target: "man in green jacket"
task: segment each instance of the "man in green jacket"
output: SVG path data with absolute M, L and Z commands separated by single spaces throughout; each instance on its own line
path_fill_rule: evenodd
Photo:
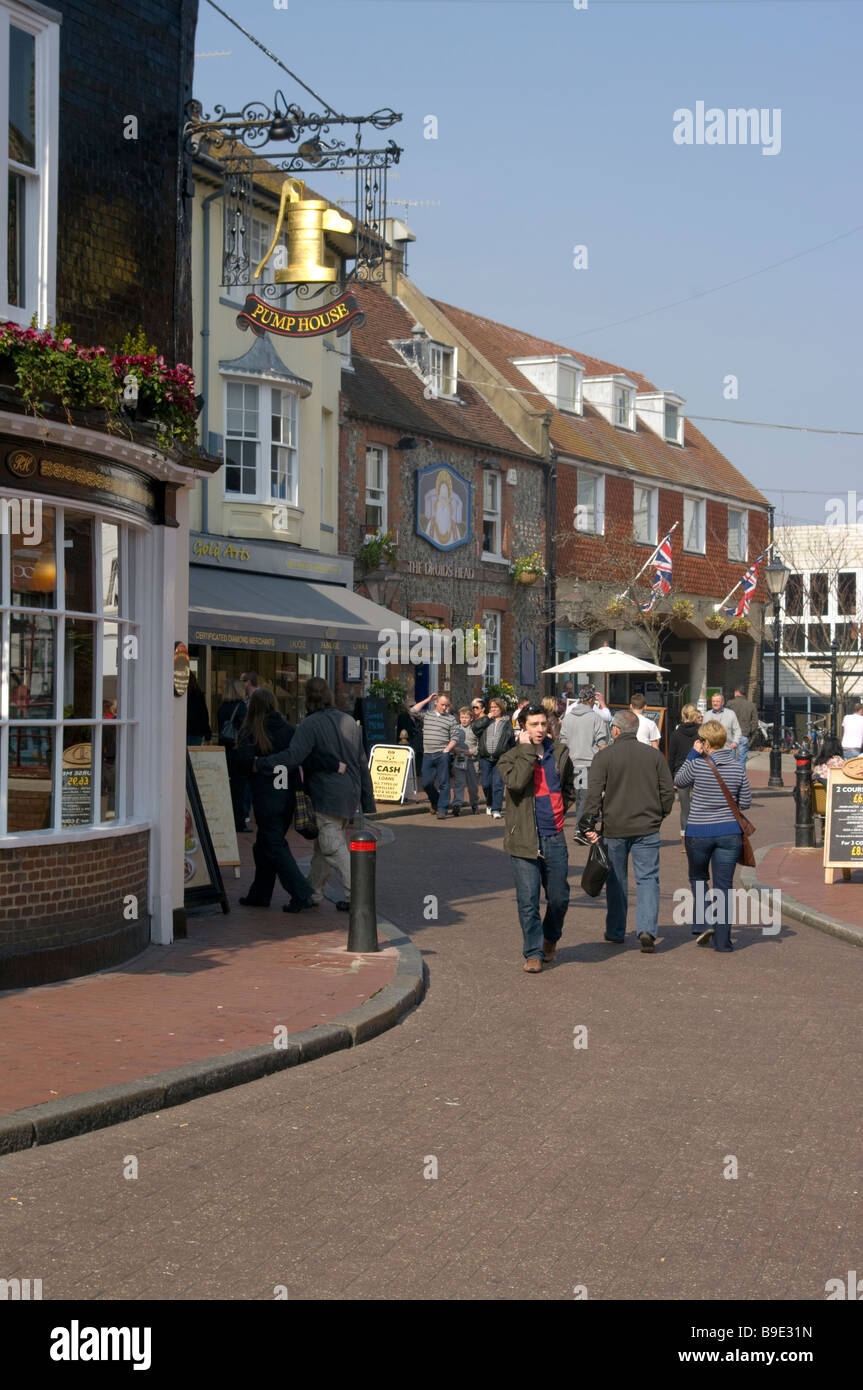
M 497 765 L 505 787 L 505 847 L 510 855 L 515 881 L 519 918 L 523 934 L 524 971 L 540 974 L 544 962 L 553 961 L 569 902 L 568 858 L 563 826 L 565 813 L 575 800 L 573 765 L 566 745 L 547 736 L 547 715 L 542 705 L 531 704 L 526 707 L 525 727 L 516 745 L 501 756 Z M 545 888 L 546 906 L 544 918 L 539 917 L 540 887 Z
M 637 889 L 636 928 L 642 952 L 653 953 L 656 940 L 660 891 L 659 876 L 660 825 L 674 804 L 674 786 L 666 760 L 657 750 L 638 741 L 639 718 L 632 710 L 619 711 L 612 720 L 612 744 L 598 752 L 591 766 L 586 806 L 579 826 L 591 843 L 597 840 L 595 825 L 600 818 L 611 867 L 606 882 L 606 941 L 621 945 L 625 940 L 628 903 L 628 862 L 631 853 Z

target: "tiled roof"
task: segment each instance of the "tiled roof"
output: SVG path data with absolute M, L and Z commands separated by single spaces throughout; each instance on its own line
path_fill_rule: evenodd
M 718 495 L 767 507 L 769 501 L 685 418 L 683 448 L 669 445 L 639 420 L 634 433 L 617 429 L 585 400 L 582 417 L 557 410 L 548 402 L 552 417 L 550 441 L 559 454 L 591 462 L 611 465 L 662 481 L 707 489 Z M 658 389 L 640 373 L 482 317 L 434 299 L 435 304 L 496 369 L 534 405 L 547 401 L 534 385 L 510 360 L 516 358 L 568 355 L 583 363 L 585 378 L 622 373 L 635 382 L 640 393 Z
M 487 449 L 536 459 L 540 458 L 503 423 L 477 392 L 458 377 L 457 400 L 425 399 L 423 382 L 389 342 L 410 339 L 415 320 L 402 304 L 376 285 L 353 284 L 349 287 L 367 316 L 364 325 L 352 331 L 352 361 L 355 371 L 342 373 L 342 391 L 351 413 L 392 426 L 408 434 L 443 437 Z

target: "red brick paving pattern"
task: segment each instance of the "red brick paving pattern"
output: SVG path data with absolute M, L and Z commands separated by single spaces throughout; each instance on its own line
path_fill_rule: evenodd
M 275 1025 L 284 1025 L 292 1034 L 350 1011 L 392 980 L 398 960 L 394 947 L 373 955 L 346 955 L 348 917 L 328 902 L 312 912 L 287 916 L 280 909 L 287 896 L 278 887 L 269 911 L 240 907 L 236 900 L 246 892 L 251 876 L 251 836 L 242 836 L 243 878 L 225 877 L 232 912 L 225 917 L 219 907 L 189 916 L 189 938 L 170 947 L 152 946 L 124 967 L 49 986 L 0 993 L 0 1114 L 159 1072 L 186 1063 L 273 1041 Z M 298 861 L 309 857 L 308 842 L 290 837 Z
M 72 1141 L 0 1159 L 1 1235 L 8 1271 L 43 1277 L 46 1297 L 272 1299 L 275 1285 L 286 1284 L 291 1299 L 571 1298 L 573 1285 L 585 1284 L 590 1299 L 823 1299 L 825 1281 L 861 1267 L 861 997 L 863 950 L 790 921 L 779 938 L 741 927 L 731 957 L 694 947 L 687 928 L 670 925 L 671 892 L 685 881 L 674 812 L 664 834 L 662 940 L 654 956 L 602 945 L 602 908 L 588 903 L 575 885 L 558 965 L 533 978 L 522 972 L 512 884 L 499 824 L 480 817 L 447 824 L 416 816 L 395 824 L 395 842 L 379 851 L 379 910 L 411 933 L 431 969 L 428 998 L 399 1027 L 360 1047 L 219 1095 Z M 761 844 L 787 838 L 794 802 L 757 799 L 752 812 Z M 123 1181 L 122 1164 L 128 1153 L 139 1158 L 139 1180 Z M 423 919 L 423 897 L 439 894 L 439 920 Z M 574 1025 L 588 1027 L 588 1049 L 572 1048 Z M 422 1178 L 430 1154 L 438 1157 L 439 1178 Z M 738 1158 L 739 1178 L 723 1178 L 729 1154 Z

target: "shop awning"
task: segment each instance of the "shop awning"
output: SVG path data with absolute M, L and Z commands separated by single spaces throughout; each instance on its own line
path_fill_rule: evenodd
M 192 565 L 190 569 L 189 643 L 228 647 L 251 651 L 269 651 L 323 653 L 376 657 L 380 646 L 378 632 L 390 628 L 397 639 L 405 618 L 341 586 Z M 410 624 L 409 631 L 423 633 L 423 629 Z

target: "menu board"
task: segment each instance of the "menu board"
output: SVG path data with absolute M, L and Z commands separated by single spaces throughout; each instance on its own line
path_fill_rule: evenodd
M 827 871 L 837 868 L 863 868 L 863 756 L 847 761 L 843 768 L 829 770 L 826 801 L 827 807 L 824 840 L 824 866 Z M 832 881 L 832 872 L 828 873 L 827 882 Z
M 403 802 L 414 761 L 413 749 L 404 745 L 375 745 L 370 752 L 369 765 L 375 800 L 386 802 Z
M 393 717 L 389 707 L 384 699 L 379 697 L 366 697 L 356 702 L 354 717 L 360 721 L 367 753 L 375 744 L 385 742 L 393 738 Z
M 230 910 L 193 767 L 187 749 L 186 766 L 186 799 L 183 829 L 184 903 L 186 908 L 214 902 L 220 903 L 224 914 Z
M 225 748 L 220 746 L 193 746 L 188 749 L 211 837 L 217 862 L 221 866 L 238 866 L 240 862 L 231 794 L 227 771 Z

